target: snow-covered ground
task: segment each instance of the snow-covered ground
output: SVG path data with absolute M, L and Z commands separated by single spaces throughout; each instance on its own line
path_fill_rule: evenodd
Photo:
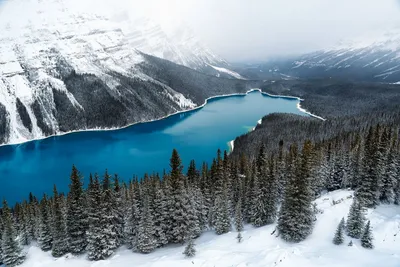
M 257 228 L 246 225 L 242 243 L 236 243 L 236 232 L 232 232 L 219 236 L 211 232 L 206 233 L 196 240 L 197 255 L 193 258 L 187 260 L 182 253 L 184 247 L 178 245 L 160 249 L 148 255 L 133 253 L 124 248 L 116 252 L 114 256 L 105 261 L 93 262 L 87 261 L 84 255 L 80 257 L 65 257 L 58 259 L 51 258 L 50 253 L 45 253 L 36 247 L 30 247 L 28 251 L 28 258 L 22 267 L 97 267 L 108 266 L 112 267 L 145 266 L 159 267 L 170 266 L 176 267 L 191 266 L 214 267 L 231 266 L 242 267 L 246 266 L 315 267 L 319 266 L 330 267 L 381 267 L 400 267 L 400 207 L 392 205 L 383 205 L 374 210 L 368 210 L 367 217 L 372 223 L 375 249 L 371 250 L 362 248 L 359 240 L 353 240 L 353 247 L 346 246 L 351 239 L 346 236 L 344 245 L 336 246 L 331 243 L 337 226 L 342 217 L 346 218 L 352 199 L 352 191 L 340 190 L 325 195 L 316 200 L 318 208 L 324 212 L 317 215 L 317 221 L 313 233 L 306 241 L 296 244 L 286 243 L 271 233 L 275 230 L 275 225 Z M 341 203 L 332 205 L 333 200 Z

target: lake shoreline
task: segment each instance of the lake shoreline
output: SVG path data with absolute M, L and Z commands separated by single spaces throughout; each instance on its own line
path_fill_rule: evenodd
M 200 109 L 204 107 L 210 100 L 215 100 L 221 98 L 225 98 L 235 96 L 245 96 L 253 92 L 257 91 L 266 96 L 273 98 L 278 98 L 294 100 L 298 100 L 297 109 L 306 114 L 315 118 L 320 119 L 326 121 L 323 118 L 313 114 L 301 107 L 300 102 L 305 100 L 298 97 L 292 96 L 274 95 L 264 92 L 259 88 L 255 88 L 249 90 L 244 93 L 236 93 L 219 95 L 206 98 L 203 104 L 199 106 L 189 109 L 178 111 L 159 118 L 154 119 L 145 121 L 136 122 L 120 127 L 104 128 L 100 128 L 82 129 L 59 133 L 47 136 L 40 137 L 28 140 L 3 144 L 0 144 L 0 147 L 11 146 L 17 146 L 36 141 L 40 141 L 54 137 L 59 137 L 75 133 L 84 132 L 94 132 L 115 131 L 125 129 L 135 125 L 154 122 L 166 119 L 173 116 L 187 112 L 195 111 Z M 234 147 L 234 140 L 228 142 L 230 148 L 230 152 L 232 152 Z

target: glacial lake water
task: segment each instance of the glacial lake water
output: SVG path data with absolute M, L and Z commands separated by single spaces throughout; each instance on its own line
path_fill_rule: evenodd
M 303 114 L 296 106 L 299 101 L 295 99 L 272 97 L 254 91 L 245 95 L 213 98 L 202 108 L 173 115 L 162 120 L 138 124 L 123 129 L 110 131 L 95 131 L 79 132 L 16 145 L 0 146 L 0 177 L 1 181 L 0 196 L 12 204 L 27 198 L 30 191 L 40 198 L 44 193 L 51 194 L 55 183 L 60 191 L 67 192 L 72 164 L 76 165 L 84 177 L 86 187 L 89 174 L 97 172 L 101 177 L 107 167 L 110 174 L 118 173 L 121 179 L 127 181 L 135 175 L 141 176 L 146 172 L 150 173 L 157 172 L 162 173 L 164 169 L 169 170 L 169 160 L 173 148 L 177 149 L 186 168 L 191 159 L 195 159 L 199 168 L 204 160 L 210 162 L 216 154 L 217 149 L 226 150 L 230 149 L 228 143 L 236 137 L 249 131 L 256 125 L 258 120 L 269 113 L 279 112 Z

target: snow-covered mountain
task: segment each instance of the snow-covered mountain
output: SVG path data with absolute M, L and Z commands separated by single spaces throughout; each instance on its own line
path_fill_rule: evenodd
M 216 76 L 236 78 L 234 73 L 227 71 L 228 64 L 199 42 L 187 26 L 180 26 L 168 31 L 151 18 L 133 17 L 121 7 L 107 9 L 98 7 L 101 1 L 83 0 L 7 0 L 0 3 L 0 143 L 15 143 L 58 133 L 80 129 L 120 127 L 134 122 L 152 119 L 198 105 L 202 99 L 191 99 L 179 92 L 180 88 L 173 88 L 145 74 L 138 66 L 142 64 L 152 65 L 143 53 L 152 55 Z
M 367 36 L 361 36 L 352 40 L 347 40 L 329 48 L 288 59 L 272 61 L 260 66 L 256 71 L 263 71 L 257 75 L 271 76 L 275 76 L 279 74 L 284 74 L 296 77 L 322 77 L 327 78 L 331 77 L 335 78 L 366 81 L 377 81 L 382 82 L 395 83 L 400 81 L 400 28 L 386 32 L 372 33 Z

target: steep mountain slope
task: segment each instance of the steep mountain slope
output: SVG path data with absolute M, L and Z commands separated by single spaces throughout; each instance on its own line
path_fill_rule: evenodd
M 296 77 L 311 78 L 336 78 L 352 80 L 371 81 L 375 81 L 391 83 L 395 83 L 400 81 L 400 30 L 396 29 L 385 33 L 373 34 L 367 37 L 360 37 L 351 41 L 347 41 L 333 47 L 307 54 L 294 58 L 279 60 L 275 60 L 261 65 L 246 67 L 242 68 L 241 72 L 246 76 L 253 78 L 267 78 L 278 77 L 283 74 Z
M 181 94 L 182 88 L 173 88 L 143 73 L 139 65 L 147 63 L 148 68 L 155 68 L 156 61 L 146 58 L 142 52 L 157 56 L 215 76 L 235 78 L 211 66 L 227 67 L 227 63 L 213 54 L 198 41 L 187 28 L 179 28 L 168 35 L 161 26 L 150 19 L 135 19 L 118 9 L 109 11 L 96 9 L 96 2 L 70 0 L 8 0 L 0 4 L 0 143 L 15 143 L 59 133 L 82 129 L 106 128 L 119 127 L 132 123 L 157 118 L 202 104 L 206 97 L 213 96 L 213 91 L 206 87 L 197 86 L 196 90 L 202 92 L 201 98 L 189 98 Z M 223 93 L 238 91 L 237 87 L 219 86 L 220 83 L 227 84 L 235 82 L 216 79 L 212 79 L 211 86 L 220 88 Z M 195 72 L 198 79 L 210 79 L 207 75 Z M 179 75 L 196 71 L 183 67 Z M 189 87 L 201 81 L 192 80 L 185 86 Z M 180 66 L 166 61 L 174 70 Z M 246 87 L 243 82 L 240 90 L 244 91 Z M 174 80 L 173 74 L 169 79 Z
M 370 220 L 374 237 L 374 249 L 370 250 L 361 247 L 359 240 L 353 239 L 353 246 L 347 246 L 351 239 L 346 236 L 343 245 L 335 246 L 332 241 L 337 226 L 342 217 L 346 218 L 352 201 L 352 191 L 338 190 L 322 196 L 315 201 L 319 211 L 314 230 L 311 236 L 299 244 L 286 243 L 274 234 L 276 224 L 257 228 L 246 226 L 243 232 L 243 241 L 238 244 L 236 239 L 237 233 L 233 231 L 223 235 L 218 236 L 214 233 L 205 233 L 196 240 L 196 255 L 192 258 L 185 258 L 182 254 L 184 246 L 168 246 L 157 250 L 149 254 L 134 253 L 126 248 L 122 248 L 109 259 L 97 262 L 88 261 L 85 254 L 77 257 L 70 255 L 59 258 L 55 260 L 49 252 L 43 252 L 37 247 L 33 246 L 28 249 L 27 261 L 20 266 L 25 267 L 65 267 L 69 266 L 82 267 L 108 266 L 123 267 L 131 265 L 140 266 L 174 266 L 178 267 L 195 266 L 211 267 L 216 266 L 245 266 L 312 267 L 316 266 L 343 267 L 371 267 L 382 266 L 383 261 L 385 267 L 398 266 L 399 258 L 399 251 L 398 247 L 400 226 L 399 206 L 391 205 L 382 205 L 375 209 L 368 210 L 367 218 Z M 333 205 L 333 201 L 338 204 Z

